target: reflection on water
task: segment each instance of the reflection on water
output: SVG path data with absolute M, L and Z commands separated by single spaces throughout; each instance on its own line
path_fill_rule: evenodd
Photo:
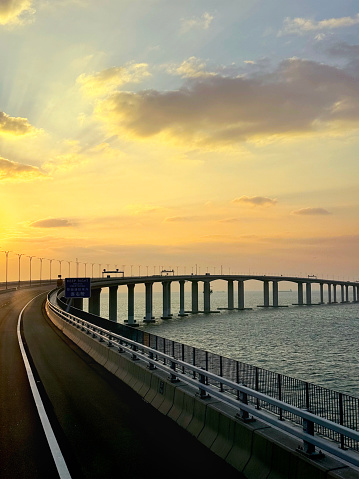
M 243 311 L 229 311 L 223 310 L 218 314 L 206 314 L 189 315 L 183 318 L 176 317 L 179 310 L 179 293 L 173 291 L 171 308 L 174 318 L 167 320 L 161 320 L 162 310 L 162 294 L 156 291 L 153 296 L 153 310 L 156 323 L 146 325 L 142 323 L 145 312 L 145 299 L 144 292 L 135 292 L 135 316 L 142 329 L 158 335 L 267 369 L 359 397 L 359 382 L 357 372 L 357 366 L 359 359 L 359 303 L 304 306 L 293 306 L 297 301 L 296 291 L 279 293 L 280 304 L 290 306 L 279 308 L 258 308 L 257 305 L 263 304 L 263 292 L 247 291 L 245 295 L 245 306 L 254 309 Z M 118 295 L 118 321 L 123 322 L 127 317 L 127 294 L 124 288 Z M 211 295 L 211 310 L 227 306 L 227 292 L 214 291 Z M 108 318 L 108 294 L 105 288 L 101 295 L 101 315 Z M 312 291 L 312 303 L 320 302 L 319 292 Z M 186 308 L 191 309 L 191 292 L 186 292 Z

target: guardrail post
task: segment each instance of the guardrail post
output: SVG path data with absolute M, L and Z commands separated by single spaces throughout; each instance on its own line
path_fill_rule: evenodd
M 200 399 L 206 399 L 210 398 L 210 396 L 203 388 L 199 387 L 199 395 Z M 199 373 L 199 380 L 200 384 L 206 385 L 206 376 L 203 374 Z
M 131 357 L 133 361 L 136 361 L 140 359 L 136 356 L 135 351 L 139 350 L 137 349 L 139 348 L 135 345 L 132 345 L 131 349 L 135 352 L 132 353 L 132 357 Z
M 153 370 L 157 369 L 155 365 L 151 362 L 149 362 L 149 367 L 148 365 L 149 370 Z M 149 352 L 149 358 L 150 360 L 154 360 L 154 357 L 153 352 Z
M 179 380 L 175 374 L 173 373 L 171 373 L 170 378 L 170 382 L 173 383 L 179 382 Z M 173 371 L 176 371 L 176 363 L 175 361 L 171 361 L 171 366 L 170 366 Z
M 250 417 L 248 411 L 245 410 L 240 408 L 240 411 L 238 415 L 237 413 L 237 417 L 239 417 L 239 419 L 245 422 L 253 422 L 255 419 L 252 417 Z M 244 391 L 239 391 L 239 401 L 242 403 L 247 405 L 248 403 L 248 397 L 247 393 L 243 392 Z
M 298 451 L 306 455 L 307 456 L 314 457 L 324 457 L 324 456 L 321 451 L 317 452 L 316 453 L 315 445 L 303 439 L 303 447 L 298 447 Z M 312 436 L 314 436 L 314 422 L 309 419 L 307 419 L 303 418 L 303 431 L 308 434 Z M 306 410 L 304 411 L 311 412 L 311 411 L 307 409 L 303 409 Z

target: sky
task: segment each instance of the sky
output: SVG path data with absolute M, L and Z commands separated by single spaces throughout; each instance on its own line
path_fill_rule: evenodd
M 105 268 L 153 274 L 163 268 L 189 274 L 197 266 L 202 273 L 276 274 L 358 280 L 359 198 L 358 160 L 359 144 L 359 6 L 357 1 L 341 0 L 180 0 L 0 0 L 0 249 L 9 252 L 9 278 L 17 280 L 20 261 L 22 278 L 28 277 L 32 260 L 32 276 L 38 278 L 41 264 L 44 277 L 50 274 L 74 275 L 77 260 L 81 276 Z M 5 278 L 5 254 L 0 252 L 0 282 Z

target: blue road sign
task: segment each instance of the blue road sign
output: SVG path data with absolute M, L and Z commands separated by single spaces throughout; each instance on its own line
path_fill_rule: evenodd
M 91 278 L 65 278 L 65 298 L 89 298 L 91 295 Z

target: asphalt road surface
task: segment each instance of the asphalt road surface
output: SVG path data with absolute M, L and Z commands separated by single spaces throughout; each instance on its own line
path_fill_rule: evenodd
M 46 410 L 72 478 L 210 478 L 244 478 L 241 474 L 220 459 L 179 426 L 146 403 L 126 385 L 105 370 L 57 330 L 47 318 L 43 308 L 44 294 L 34 299 L 24 311 L 22 323 L 25 345 Z M 19 314 L 24 305 L 45 288 L 35 288 L 0 295 L 0 479 L 35 478 L 55 478 L 59 477 L 42 428 L 30 389 L 18 343 L 16 329 Z

